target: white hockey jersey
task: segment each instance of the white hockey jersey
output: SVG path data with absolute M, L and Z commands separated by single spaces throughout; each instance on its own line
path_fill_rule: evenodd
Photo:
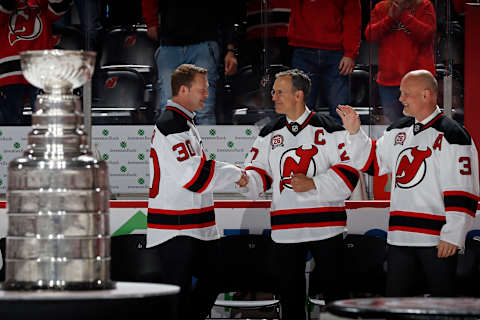
M 320 240 L 332 237 L 341 233 L 345 230 L 346 222 L 346 214 L 344 200 L 349 197 L 358 182 L 358 172 L 349 165 L 349 157 L 346 152 L 344 143 L 345 131 L 333 118 L 311 112 L 307 109 L 303 115 L 293 124 L 288 123 L 287 118 L 283 116 L 272 122 L 262 129 L 246 160 L 246 170 L 250 180 L 244 191 L 251 198 L 257 198 L 260 193 L 272 187 L 273 193 L 270 213 L 271 217 L 272 239 L 279 243 L 291 243 Z M 298 193 L 291 188 L 291 178 L 293 173 L 302 173 L 313 179 L 317 189 Z
M 415 118 L 407 117 L 389 127 L 381 138 L 377 141 L 372 140 L 362 131 L 354 135 L 347 135 L 347 148 L 355 167 L 370 174 L 381 175 L 392 172 L 390 212 L 387 243 L 404 246 L 436 246 L 440 239 L 463 248 L 466 234 L 470 228 L 476 213 L 479 189 L 478 182 L 478 157 L 475 145 L 467 131 L 453 120 L 445 116 L 438 109 L 421 123 L 415 123 Z
M 176 236 L 183 235 L 189 236 L 204 240 L 219 239 L 219 235 L 215 221 L 213 194 L 213 189 L 220 189 L 240 179 L 242 173 L 241 169 L 233 165 L 213 160 L 206 159 L 200 135 L 193 121 L 194 114 L 169 99 L 168 105 L 157 121 L 152 136 L 150 158 L 150 185 L 147 224 L 147 247 L 155 246 Z

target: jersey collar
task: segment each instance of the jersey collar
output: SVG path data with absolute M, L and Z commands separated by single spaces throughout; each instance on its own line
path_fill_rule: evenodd
M 167 110 L 171 110 L 178 113 L 184 117 L 191 122 L 194 123 L 195 113 L 192 112 L 188 110 L 184 107 L 177 103 L 171 100 L 168 100 L 167 102 L 167 106 L 164 108 Z
M 314 112 L 311 112 L 307 107 L 305 111 L 295 122 L 287 117 L 286 118 L 287 123 L 286 124 L 287 129 L 295 136 L 307 125 L 312 116 L 313 116 Z
M 415 135 L 423 131 L 434 124 L 443 114 L 439 108 L 438 105 L 435 110 L 426 118 L 420 122 L 416 122 L 413 127 L 414 135 Z

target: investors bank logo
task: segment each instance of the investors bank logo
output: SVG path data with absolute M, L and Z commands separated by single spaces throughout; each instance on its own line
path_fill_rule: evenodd
M 103 137 L 104 136 L 108 136 L 109 134 L 109 130 L 107 129 L 103 129 L 102 132 Z
M 139 129 L 137 132 L 138 136 L 144 136 L 145 135 L 145 131 L 143 129 Z
M 3 132 L 4 131 L 0 130 L 0 137 L 3 136 Z
M 139 159 L 137 160 L 143 161 L 145 159 L 145 155 L 143 153 L 139 153 L 141 154 L 138 154 L 137 158 Z
M 216 158 L 216 154 L 215 153 L 211 153 L 209 156 L 210 161 L 211 160 L 215 160 Z
M 210 129 L 209 132 L 210 137 L 211 136 L 215 136 L 216 134 L 216 130 L 214 129 Z
M 127 142 L 123 141 L 120 142 L 120 146 L 123 150 L 124 149 L 127 147 Z
M 3 184 L 3 180 L 1 178 L 0 180 L 0 186 L 4 185 Z
M 125 173 L 127 172 L 127 167 L 125 166 L 121 166 L 120 168 L 120 172 Z
M 3 160 L 3 156 L 1 154 L 0 156 L 0 161 L 2 161 Z
M 19 149 L 21 146 L 22 145 L 18 142 L 15 142 L 13 145 L 13 146 L 15 149 Z
M 252 131 L 251 129 L 247 129 L 246 128 L 245 133 L 247 136 L 251 136 L 253 132 Z
M 102 155 L 102 159 L 106 161 L 108 161 L 110 157 L 108 153 L 107 155 L 106 153 Z
M 145 181 L 145 179 L 141 177 L 137 179 L 138 184 L 140 185 L 144 185 Z
M 233 148 L 234 147 L 234 143 L 232 141 L 228 141 L 227 144 L 227 145 L 229 148 Z

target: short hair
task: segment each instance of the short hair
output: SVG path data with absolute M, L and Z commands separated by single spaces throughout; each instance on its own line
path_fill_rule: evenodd
M 438 83 L 436 79 L 432 74 L 432 73 L 427 70 L 415 70 L 408 72 L 405 76 L 405 78 L 412 78 L 420 82 L 424 86 L 419 89 L 427 89 L 431 91 L 436 94 L 438 94 Z
M 194 80 L 196 74 L 206 75 L 208 70 L 191 64 L 182 64 L 172 73 L 171 80 L 171 84 L 172 96 L 176 96 L 179 91 L 181 86 L 184 85 L 190 89 Z
M 311 81 L 307 74 L 301 70 L 297 69 L 290 69 L 276 74 L 275 77 L 277 79 L 280 77 L 290 76 L 292 84 L 293 92 L 299 90 L 303 91 L 304 95 L 304 102 L 306 102 L 310 92 L 311 82 Z

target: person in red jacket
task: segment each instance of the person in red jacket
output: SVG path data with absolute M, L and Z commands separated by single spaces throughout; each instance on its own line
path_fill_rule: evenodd
M 302 70 L 308 74 L 312 82 L 311 92 L 307 101 L 308 108 L 318 110 L 317 99 L 320 94 L 329 109 L 330 115 L 340 120 L 335 110 L 337 106 L 349 100 L 348 75 L 353 71 L 360 44 L 361 34 L 361 6 L 359 0 L 324 0 L 320 1 L 304 0 L 291 1 L 291 12 L 288 33 L 289 44 L 294 47 L 292 62 L 292 67 Z
M 20 124 L 22 120 L 22 112 L 21 108 L 27 100 L 33 105 L 38 89 L 28 84 L 22 73 L 19 53 L 26 50 L 33 50 L 52 49 L 54 45 L 52 34 L 51 24 L 63 15 L 69 8 L 72 0 L 0 0 L 0 42 L 2 46 L 0 53 L 0 124 Z
M 436 28 L 436 12 L 430 0 L 383 0 L 376 5 L 371 14 L 371 22 L 366 26 L 365 34 L 367 41 L 379 43 L 379 65 L 376 80 L 379 85 L 380 98 L 384 113 L 391 122 L 395 121 L 403 117 L 403 105 L 399 102 L 400 92 L 400 83 L 403 76 L 412 70 L 425 69 L 435 75 L 434 52 L 434 39 Z

